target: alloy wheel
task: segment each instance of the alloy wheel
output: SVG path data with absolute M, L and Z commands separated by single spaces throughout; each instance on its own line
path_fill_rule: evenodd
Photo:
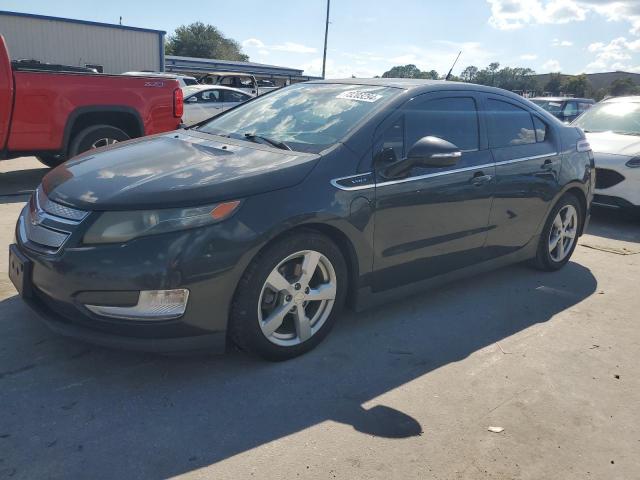
M 560 262 L 564 260 L 571 251 L 577 236 L 578 220 L 578 216 L 576 208 L 572 205 L 564 205 L 558 212 L 553 222 L 550 232 L 548 242 L 548 246 L 550 257 L 556 262 Z
M 274 268 L 265 281 L 260 294 L 258 306 L 258 319 L 262 332 L 269 341 L 279 346 L 293 346 L 303 343 L 319 331 L 331 314 L 337 293 L 337 277 L 333 266 L 326 256 L 314 250 L 305 250 L 294 253 L 283 260 Z
M 118 143 L 118 140 L 113 138 L 102 138 L 97 140 L 91 144 L 91 149 L 94 149 Z

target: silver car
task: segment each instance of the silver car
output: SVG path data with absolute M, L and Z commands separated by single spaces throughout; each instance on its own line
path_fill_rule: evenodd
M 189 126 L 215 116 L 254 97 L 238 89 L 220 86 L 197 85 L 197 86 L 182 87 L 184 99 L 184 111 L 182 119 L 184 124 Z

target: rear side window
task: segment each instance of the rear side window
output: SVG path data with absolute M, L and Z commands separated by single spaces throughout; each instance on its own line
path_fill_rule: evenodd
M 536 143 L 536 135 L 532 115 L 526 110 L 510 103 L 498 100 L 489 99 L 487 103 L 488 110 L 487 112 L 488 116 L 489 140 L 490 146 L 494 148 L 516 146 Z
M 234 103 L 243 102 L 249 99 L 250 98 L 248 95 L 238 92 L 226 90 L 223 93 L 223 101 L 226 102 L 232 102 Z
M 405 123 L 408 149 L 423 136 L 435 136 L 451 142 L 463 151 L 477 150 L 479 146 L 479 126 L 477 110 L 474 99 L 470 97 L 453 97 L 432 100 L 407 108 Z

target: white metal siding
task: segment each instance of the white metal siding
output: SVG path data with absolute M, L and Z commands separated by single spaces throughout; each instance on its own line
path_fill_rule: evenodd
M 79 24 L 56 20 L 50 20 L 4 15 L 0 14 L 0 32 L 8 43 L 11 59 L 35 59 L 43 62 L 79 66 L 90 64 L 104 65 L 104 73 L 120 73 L 133 70 L 160 71 L 160 33 L 137 31 L 93 25 Z

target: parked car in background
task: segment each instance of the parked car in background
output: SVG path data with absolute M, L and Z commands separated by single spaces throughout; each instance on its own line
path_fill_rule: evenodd
M 191 76 L 181 74 L 173 73 L 156 72 L 134 71 L 124 72 L 123 75 L 139 76 L 151 78 L 151 77 L 162 78 L 174 79 L 178 81 L 180 87 L 184 87 L 189 86 L 198 85 L 198 82 L 196 78 Z
M 310 351 L 328 334 L 346 300 L 358 309 L 419 289 L 527 259 L 543 270 L 559 270 L 568 262 L 589 216 L 593 184 L 593 158 L 581 129 L 565 125 L 521 97 L 504 90 L 464 83 L 385 78 L 318 81 L 297 84 L 254 99 L 195 128 L 133 141 L 79 157 L 49 172 L 21 214 L 16 227 L 17 244 L 10 246 L 10 277 L 22 297 L 59 333 L 110 346 L 153 351 L 203 350 L 222 351 L 228 338 L 247 351 L 278 361 Z
M 592 99 L 582 98 L 554 97 L 538 97 L 529 99 L 534 103 L 546 110 L 560 120 L 566 123 L 570 123 L 583 113 L 593 106 L 596 102 Z
M 220 86 L 214 87 L 203 85 L 183 87 L 184 104 L 183 123 L 188 126 L 202 121 L 215 116 L 254 97 L 241 90 Z
M 271 82 L 258 81 L 255 76 L 249 74 L 245 74 L 234 72 L 210 72 L 199 78 L 199 83 L 207 85 L 219 85 L 233 88 L 241 90 L 248 94 L 255 96 L 261 95 L 280 88 Z
M 173 130 L 179 127 L 182 114 L 183 102 L 182 92 L 176 80 L 139 77 L 118 76 L 92 73 L 53 71 L 11 62 L 4 40 L 0 35 L 0 158 L 11 158 L 28 155 L 34 155 L 47 166 L 54 166 L 84 151 L 136 137 Z
M 594 204 L 640 213 L 640 96 L 610 98 L 598 103 L 572 124 L 583 129 L 594 152 L 596 169 L 596 184 Z

